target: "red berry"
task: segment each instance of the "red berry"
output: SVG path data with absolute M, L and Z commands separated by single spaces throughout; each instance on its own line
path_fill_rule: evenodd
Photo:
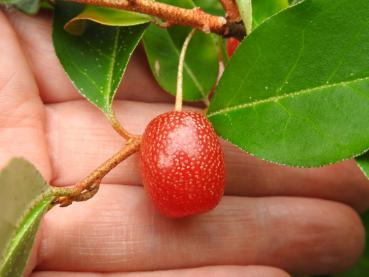
M 140 155 L 144 186 L 155 204 L 164 216 L 181 217 L 208 211 L 216 206 L 224 193 L 225 173 L 223 153 L 218 139 L 209 121 L 201 113 L 187 111 L 169 112 L 158 116 L 151 121 L 144 132 L 141 145 Z
M 237 39 L 233 38 L 229 38 L 228 40 L 227 38 L 227 45 L 226 43 L 227 52 L 230 58 L 232 56 L 235 50 L 236 50 L 240 43 Z

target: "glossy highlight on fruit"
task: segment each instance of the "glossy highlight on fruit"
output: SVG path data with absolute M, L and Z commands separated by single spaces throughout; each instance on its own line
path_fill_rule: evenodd
M 147 127 L 143 135 L 140 151 L 140 156 L 144 186 L 155 204 L 164 216 L 181 217 L 205 212 L 215 207 L 220 200 L 224 192 L 225 174 L 223 153 L 218 139 L 209 121 L 200 113 L 189 111 L 174 111 L 160 115 L 152 120 Z

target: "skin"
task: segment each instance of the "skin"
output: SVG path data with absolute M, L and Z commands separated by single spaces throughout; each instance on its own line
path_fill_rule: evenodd
M 131 157 L 105 178 L 100 191 L 94 199 L 65 208 L 55 208 L 45 216 L 26 274 L 34 277 L 117 276 L 267 276 L 275 277 L 290 276 L 285 272 L 301 274 L 321 274 L 345 270 L 355 262 L 362 252 L 364 241 L 364 231 L 357 213 L 363 211 L 369 206 L 369 185 L 352 160 L 319 169 L 298 169 L 273 165 L 249 156 L 228 143 L 223 143 L 227 171 L 226 194 L 218 207 L 207 214 L 178 220 L 167 219 L 159 215 L 142 189 L 137 155 Z M 0 156 L 0 167 L 14 156 L 24 156 L 38 167 L 42 174 L 53 186 L 73 185 L 122 146 L 122 140 L 111 128 L 101 112 L 80 97 L 73 88 L 57 62 L 50 39 L 50 19 L 48 15 L 32 18 L 12 12 L 8 16 L 0 11 Z M 154 116 L 173 109 L 173 99 L 158 88 L 150 75 L 144 58 L 140 50 L 133 58 L 115 104 L 115 108 L 122 123 L 133 133 L 142 133 L 146 125 Z

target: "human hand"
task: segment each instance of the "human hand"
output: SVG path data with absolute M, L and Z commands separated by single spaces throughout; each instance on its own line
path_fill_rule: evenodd
M 354 209 L 361 212 L 369 206 L 369 187 L 366 180 L 351 161 L 319 169 L 286 168 L 264 162 L 250 156 L 224 142 L 227 171 L 227 187 L 225 196 L 217 208 L 206 214 L 178 220 L 164 218 L 157 213 L 143 191 L 136 157 L 131 157 L 105 178 L 100 192 L 90 201 L 65 208 L 55 208 L 47 214 L 43 223 L 29 268 L 32 276 L 91 276 L 93 272 L 108 272 L 120 276 L 119 272 L 136 272 L 127 275 L 190 276 L 289 276 L 278 268 L 292 273 L 318 274 L 340 271 L 351 265 L 360 254 L 364 238 L 362 226 Z M 9 17 L 12 27 L 4 15 L 0 13 L 0 164 L 4 165 L 13 156 L 23 156 L 35 164 L 52 186 L 73 185 L 120 148 L 122 143 L 99 111 L 77 94 L 59 65 L 54 53 L 50 39 L 50 20 L 48 16 L 33 18 L 13 13 Z M 133 133 L 141 133 L 146 125 L 154 116 L 172 109 L 173 99 L 160 90 L 150 76 L 141 52 L 133 58 L 114 107 L 124 126 Z M 142 273 L 152 270 L 157 272 Z

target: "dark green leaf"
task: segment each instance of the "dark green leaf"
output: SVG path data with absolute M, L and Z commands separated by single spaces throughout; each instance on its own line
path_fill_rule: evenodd
M 0 5 L 3 4 L 10 5 L 16 8 L 22 12 L 26 14 L 33 15 L 37 14 L 41 8 L 44 9 L 52 9 L 53 7 L 50 3 L 50 2 L 42 0 L 0 0 Z
M 94 23 L 87 24 L 86 28 L 82 36 L 73 36 L 66 32 L 63 27 L 68 21 L 80 13 L 83 7 L 74 3 L 58 2 L 55 12 L 53 28 L 53 39 L 55 50 L 59 59 L 70 79 L 81 94 L 98 107 L 105 113 L 110 116 L 112 112 L 111 108 L 112 102 L 125 70 L 128 62 L 133 52 L 141 38 L 147 25 L 141 25 L 129 27 L 113 27 L 105 26 Z
M 217 49 L 212 37 L 197 31 L 190 43 L 186 54 L 184 67 L 183 82 L 183 91 L 185 100 L 194 101 L 203 99 L 207 97 L 216 81 L 218 73 L 218 64 Z M 176 93 L 176 86 L 179 56 L 184 38 L 188 32 L 187 28 L 180 27 L 170 30 L 161 29 L 155 26 L 150 26 L 144 36 L 144 44 L 150 67 L 158 83 L 167 91 L 173 95 Z
M 355 158 L 356 162 L 361 170 L 368 179 L 369 177 L 369 152 L 367 152 Z
M 36 232 L 43 214 L 48 210 L 52 197 L 48 196 L 51 189 L 34 167 L 34 166 L 22 159 L 13 159 L 9 165 L 0 172 L 0 207 L 1 211 L 0 216 L 0 276 L 5 277 L 13 277 L 22 276 L 33 245 Z
M 165 90 L 175 96 L 176 89 L 179 55 L 184 41 L 190 30 L 189 28 L 176 26 L 168 29 L 162 29 L 155 26 L 150 26 L 146 32 L 143 39 L 146 54 L 153 74 L 160 85 Z M 189 45 L 186 56 L 185 61 L 183 79 L 183 100 L 196 101 L 206 98 L 215 84 L 218 74 L 218 55 L 216 43 L 212 36 L 197 32 L 192 39 Z M 167 0 L 163 2 L 185 8 L 194 8 L 195 6 L 191 0 Z
M 294 166 L 319 166 L 336 162 L 359 155 L 369 148 L 369 35 L 366 31 L 369 25 L 369 0 L 306 0 L 279 13 L 263 23 L 243 41 L 230 62 L 224 73 L 209 109 L 208 116 L 221 136 L 254 155 L 273 162 Z
M 21 11 L 27 14 L 33 15 L 38 13 L 37 12 L 39 11 L 41 3 L 41 0 L 10 0 L 4 2 L 14 6 Z
M 301 2 L 305 0 L 303 0 L 289 0 L 288 3 L 289 1 L 289 5 L 299 4 L 297 3 Z
M 257 26 L 258 26 L 264 21 L 273 15 L 289 6 L 288 0 L 267 0 L 269 1 L 261 0 L 252 0 L 253 17 L 253 21 L 252 26 L 254 30 Z
M 224 16 L 225 13 L 220 1 L 218 0 L 193 0 L 193 3 L 197 6 L 204 10 L 206 12 L 216 15 Z

